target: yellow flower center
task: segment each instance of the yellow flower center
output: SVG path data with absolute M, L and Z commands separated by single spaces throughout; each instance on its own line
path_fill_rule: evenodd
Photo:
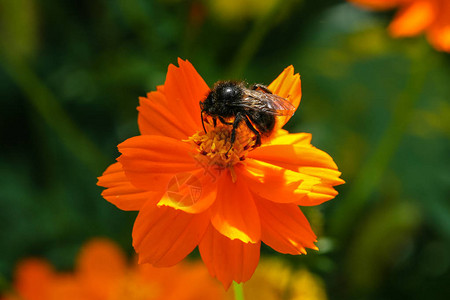
M 233 168 L 236 164 L 241 163 L 245 160 L 248 152 L 253 149 L 256 139 L 255 135 L 243 126 L 239 127 L 236 131 L 236 138 L 232 146 L 231 141 L 231 137 L 232 127 L 225 125 L 217 125 L 214 129 L 214 126 L 207 130 L 207 133 L 200 131 L 191 136 L 188 140 L 195 145 L 198 153 L 194 157 L 199 164 L 206 168 L 213 167 L 220 170 L 229 169 L 234 179 L 234 170 Z

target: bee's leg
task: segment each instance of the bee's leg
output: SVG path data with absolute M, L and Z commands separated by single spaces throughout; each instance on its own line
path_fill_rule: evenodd
M 227 125 L 233 125 L 233 123 L 231 122 L 227 122 L 223 117 L 219 116 L 219 119 L 222 124 Z
M 203 114 L 203 109 L 201 112 L 201 116 L 202 126 L 204 130 L 205 133 L 207 133 L 206 129 L 205 128 Z
M 217 124 L 217 118 L 215 117 L 213 118 L 213 122 L 214 128 L 215 128 Z
M 230 149 L 226 152 L 230 151 L 233 146 L 234 143 L 236 138 L 236 130 L 241 122 L 242 122 L 242 119 L 245 118 L 241 113 L 237 113 L 235 117 L 234 121 L 232 125 L 233 125 L 231 133 L 231 138 L 230 142 L 231 144 Z
M 255 84 L 251 86 L 251 89 L 254 90 L 260 89 L 265 92 L 271 94 L 273 93 L 264 85 L 260 84 Z
M 247 127 L 255 134 L 256 138 L 255 145 L 252 147 L 255 148 L 261 146 L 261 136 L 258 130 L 256 130 L 253 126 L 253 125 L 248 118 L 248 116 L 245 116 L 245 119 L 244 117 Z

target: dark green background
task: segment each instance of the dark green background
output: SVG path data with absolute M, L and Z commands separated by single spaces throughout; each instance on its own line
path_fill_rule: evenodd
M 318 235 L 320 252 L 299 257 L 281 255 L 264 246 L 263 255 L 276 255 L 297 267 L 306 266 L 325 280 L 329 299 L 446 299 L 450 293 L 450 73 L 450 55 L 435 51 L 423 36 L 407 39 L 392 39 L 385 30 L 394 13 L 370 13 L 340 1 L 274 1 L 270 9 L 259 11 L 246 5 L 236 13 L 213 5 L 212 1 L 182 1 L 108 0 L 98 1 L 15 0 L 0 2 L 0 119 L 1 145 L 0 168 L 0 280 L 2 289 L 8 288 L 15 264 L 24 257 L 37 256 L 47 258 L 60 269 L 70 269 L 79 247 L 92 236 L 106 236 L 115 240 L 132 254 L 131 231 L 136 213 L 120 211 L 101 197 L 96 177 L 118 156 L 117 144 L 138 133 L 136 108 L 139 97 L 163 83 L 168 65 L 179 57 L 190 60 L 209 85 L 220 79 L 238 78 L 268 84 L 287 66 L 292 64 L 302 77 L 303 98 L 299 109 L 287 127 L 291 132 L 309 132 L 313 134 L 313 145 L 332 154 L 348 184 L 338 187 L 340 194 L 333 200 L 316 208 L 304 209 Z

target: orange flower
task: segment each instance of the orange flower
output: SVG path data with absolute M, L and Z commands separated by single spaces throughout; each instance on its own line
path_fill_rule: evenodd
M 9 300 L 48 300 L 69 299 L 67 300 L 87 299 L 77 283 L 76 278 L 73 274 L 65 273 L 57 273 L 47 261 L 35 258 L 32 258 L 21 261 L 16 268 L 14 283 L 14 292 L 6 295 L 0 299 Z
M 23 298 L 29 300 L 46 300 L 46 295 L 48 294 L 49 282 L 53 279 L 54 271 L 50 264 L 42 260 L 36 259 L 28 259 L 19 263 L 16 269 L 14 281 L 14 288 L 17 292 L 17 295 L 13 294 L 5 295 L 4 298 L 0 297 L 0 299 L 10 300 Z
M 105 239 L 94 239 L 85 245 L 79 255 L 75 273 L 57 273 L 47 261 L 36 259 L 26 259 L 18 265 L 14 284 L 16 294 L 7 294 L 3 300 L 51 300 L 70 299 L 77 300 L 81 299 L 90 300 L 144 300 L 161 299 L 176 300 L 183 299 L 187 300 L 200 299 L 225 299 L 225 294 L 221 287 L 209 277 L 208 272 L 198 263 L 188 263 L 180 264 L 174 267 L 161 270 L 148 265 L 136 265 L 128 266 L 124 253 L 113 243 Z
M 224 299 L 224 294 L 219 285 L 212 281 L 207 272 L 200 264 L 195 262 L 185 263 L 166 269 L 155 268 L 149 265 L 140 265 L 134 264 L 129 268 L 124 253 L 115 244 L 105 239 L 95 239 L 83 247 L 78 259 L 76 273 L 81 288 L 86 296 L 79 299 L 132 300 L 140 300 L 163 299 L 173 300 L 184 299 Z M 196 284 L 191 284 L 193 279 Z
M 389 30 L 394 37 L 403 37 L 414 36 L 425 31 L 430 42 L 437 50 L 442 51 L 450 52 L 450 1 L 446 0 L 347 0 L 367 8 L 377 9 L 382 10 L 396 7 L 400 7 L 400 10 L 390 25 Z
M 230 137 L 231 126 L 221 125 L 207 127 L 207 134 L 202 129 L 199 102 L 205 98 L 210 89 L 189 62 L 179 59 L 180 68 L 170 65 L 164 85 L 140 100 L 138 123 L 142 135 L 128 139 L 118 146 L 121 155 L 116 163 L 111 165 L 99 179 L 98 185 L 106 187 L 102 194 L 105 199 L 124 210 L 140 210 L 133 231 L 133 245 L 139 256 L 139 262 L 161 267 L 176 265 L 198 245 L 200 253 L 212 276 L 217 277 L 227 289 L 232 281 L 240 283 L 248 280 L 252 275 L 259 261 L 260 246 L 261 240 L 278 252 L 292 254 L 306 254 L 305 248 L 318 249 L 314 244 L 316 237 L 298 205 L 313 206 L 333 198 L 338 194 L 332 187 L 343 183 L 336 165 L 328 154 L 310 145 L 311 135 L 304 133 L 290 134 L 280 128 L 288 121 L 288 117 L 280 117 L 273 134 L 264 141 L 262 146 L 254 149 L 255 137 L 244 125 L 238 131 L 236 140 L 231 150 Z M 290 65 L 268 87 L 275 94 L 288 99 L 295 107 L 299 106 L 301 95 L 300 77 Z

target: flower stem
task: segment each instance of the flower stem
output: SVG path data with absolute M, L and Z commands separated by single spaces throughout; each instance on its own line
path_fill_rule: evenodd
M 234 292 L 235 300 L 244 300 L 243 287 L 242 283 L 240 284 L 233 281 L 233 288 Z

